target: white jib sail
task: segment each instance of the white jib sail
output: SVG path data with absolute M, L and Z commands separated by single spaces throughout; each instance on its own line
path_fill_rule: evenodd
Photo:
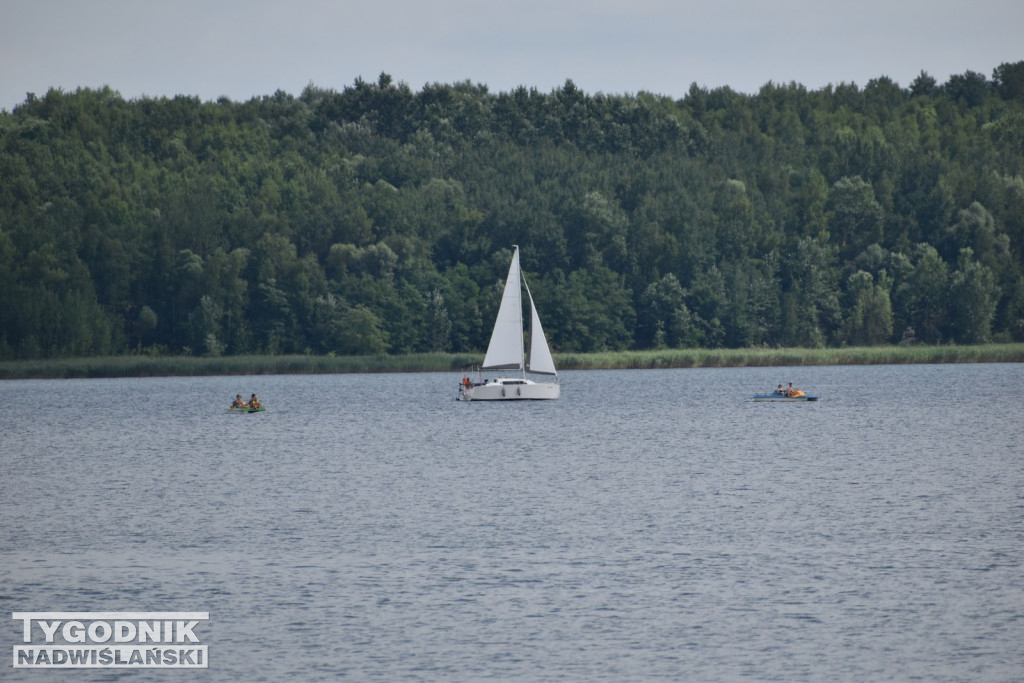
M 518 246 L 514 251 L 497 317 L 482 368 L 486 370 L 499 369 L 517 369 L 522 370 L 524 353 L 522 310 Z
M 529 347 L 526 362 L 526 370 L 534 373 L 556 375 L 557 373 L 541 324 L 532 296 L 524 280 L 530 306 L 531 316 L 529 334 Z

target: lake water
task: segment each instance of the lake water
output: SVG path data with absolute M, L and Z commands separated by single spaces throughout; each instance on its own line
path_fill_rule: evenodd
M 209 611 L 210 619 L 195 630 L 210 650 L 202 680 L 550 680 L 1007 681 L 1024 679 L 1024 365 L 1018 364 L 941 365 L 565 372 L 558 402 L 456 403 L 457 374 L 270 376 L 0 382 L 0 611 L 7 613 L 3 653 L 22 641 L 15 611 Z M 822 399 L 815 403 L 754 403 L 751 395 L 789 381 Z M 254 391 L 268 407 L 267 413 L 232 415 L 225 410 L 233 396 Z M 184 671 L 130 671 L 133 680 L 187 680 Z M 43 681 L 44 672 L 13 669 L 7 658 L 0 679 Z M 93 668 L 60 679 L 112 680 L 124 671 Z

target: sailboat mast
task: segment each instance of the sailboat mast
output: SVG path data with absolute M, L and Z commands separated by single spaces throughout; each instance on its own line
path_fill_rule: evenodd
M 515 297 L 517 301 L 516 310 L 518 317 L 519 344 L 520 352 L 519 365 L 521 372 L 521 378 L 526 379 L 525 367 L 526 351 L 523 342 L 522 294 L 522 277 L 518 245 L 513 245 L 514 252 L 512 269 L 515 269 Z

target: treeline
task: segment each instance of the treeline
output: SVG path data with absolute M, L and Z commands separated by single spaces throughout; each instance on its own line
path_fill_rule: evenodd
M 569 82 L 548 94 L 524 87 L 497 94 L 471 82 L 427 85 L 417 93 L 383 73 L 375 83 L 359 80 L 340 92 L 309 86 L 297 97 L 281 92 L 242 103 L 185 97 L 126 100 L 108 88 L 48 92 L 0 114 L 0 360 L 131 353 L 215 355 L 308 353 L 345 355 L 481 351 L 487 343 L 513 244 L 517 244 L 552 347 L 561 352 L 661 348 L 975 343 L 1024 339 L 1024 61 L 995 67 L 991 78 L 969 71 L 942 84 L 923 72 L 905 89 L 886 77 L 811 91 L 797 84 L 767 84 L 755 95 L 692 86 L 686 96 L 586 94 Z

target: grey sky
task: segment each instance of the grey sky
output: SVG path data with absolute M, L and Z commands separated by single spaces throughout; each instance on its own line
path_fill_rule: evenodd
M 10 111 L 31 92 L 41 96 L 50 88 L 111 87 L 129 99 L 145 96 L 196 95 L 207 101 L 223 96 L 239 101 L 281 90 L 298 96 L 307 84 L 339 91 L 359 77 L 374 82 L 382 71 L 418 91 L 426 83 L 485 83 L 493 93 L 525 85 L 547 93 L 570 79 L 586 93 L 654 93 L 682 98 L 692 83 L 753 93 L 768 81 L 801 83 L 812 90 L 844 81 L 865 85 L 870 79 L 885 75 L 906 87 L 923 69 L 942 83 L 951 75 L 975 70 L 988 77 L 999 63 L 1024 61 L 1024 3 L 1019 0 L 863 0 L 856 2 L 797 0 L 518 0 L 506 3 L 483 0 L 177 0 L 171 3 L 142 0 L 0 0 L 0 108 Z

